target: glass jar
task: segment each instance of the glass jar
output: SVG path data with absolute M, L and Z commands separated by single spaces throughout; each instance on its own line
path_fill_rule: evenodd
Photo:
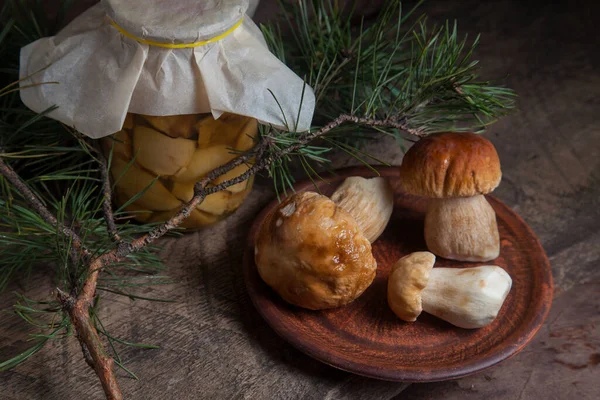
M 248 0 L 199 1 L 193 0 L 102 0 L 75 19 L 56 36 L 43 38 L 23 47 L 20 59 L 20 97 L 28 107 L 55 119 L 93 139 L 100 139 L 106 153 L 114 147 L 111 174 L 115 183 L 115 201 L 139 221 L 160 222 L 172 217 L 193 195 L 193 185 L 210 171 L 250 148 L 257 133 L 257 121 L 268 126 L 301 132 L 310 130 L 315 102 L 313 90 L 269 50 L 261 31 L 247 14 Z M 218 221 L 238 208 L 250 190 L 252 178 L 225 190 L 208 196 L 184 223 L 183 227 L 196 228 Z M 216 183 L 238 176 L 248 167 L 243 164 L 218 179 Z M 216 121 L 211 115 L 221 115 Z
M 215 120 L 210 113 L 167 116 L 151 116 L 129 113 L 126 118 L 122 130 L 110 136 L 100 139 L 106 156 L 113 148 L 113 156 L 110 170 L 115 187 L 115 201 L 118 206 L 126 205 L 125 210 L 131 212 L 132 217 L 141 222 L 164 222 L 180 210 L 184 203 L 192 199 L 195 184 L 209 172 L 236 157 L 239 153 L 253 148 L 259 126 L 255 119 L 228 113 Z M 235 211 L 242 203 L 251 190 L 253 178 L 231 186 L 225 190 L 209 195 L 180 226 L 185 228 L 194 229 L 217 222 Z M 216 184 L 240 175 L 248 169 L 248 165 L 242 164 L 215 180 Z

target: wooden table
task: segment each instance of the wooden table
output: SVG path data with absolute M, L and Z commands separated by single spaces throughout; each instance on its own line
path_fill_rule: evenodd
M 556 288 L 554 304 L 548 320 L 532 343 L 521 354 L 481 373 L 455 381 L 412 385 L 378 381 L 348 374 L 310 359 L 283 341 L 261 319 L 248 299 L 241 274 L 242 245 L 254 216 L 273 196 L 269 181 L 259 178 L 251 200 L 229 219 L 208 230 L 162 241 L 163 255 L 177 284 L 151 289 L 145 294 L 173 299 L 177 303 L 153 303 L 106 296 L 101 311 L 109 332 L 128 340 L 161 345 L 159 350 L 122 349 L 121 355 L 125 364 L 141 378 L 136 382 L 119 372 L 121 385 L 128 399 L 157 399 L 242 398 L 255 399 L 496 399 L 600 399 L 600 258 L 600 105 L 599 6 L 590 2 L 563 1 L 540 5 L 519 1 L 431 1 L 423 8 L 434 21 L 457 18 L 461 32 L 482 33 L 482 41 L 476 55 L 481 59 L 485 78 L 499 78 L 519 93 L 519 111 L 493 126 L 487 135 L 497 147 L 503 164 L 503 182 L 494 194 L 525 218 L 542 241 L 553 267 Z M 75 339 L 48 345 L 41 352 L 13 370 L 0 374 L 0 399 L 99 399 L 104 397 L 92 371 L 86 366 Z M 13 315 L 0 313 L 0 360 L 25 349 L 28 328 Z M 51 293 L 50 277 L 39 274 L 28 284 L 13 285 L 12 290 L 25 291 L 32 297 L 43 299 Z M 401 163 L 402 153 L 391 141 L 372 145 L 369 149 L 393 164 Z M 264 0 L 259 9 L 259 19 L 272 14 L 273 2 Z M 0 308 L 6 308 L 15 300 L 10 291 L 0 294 Z M 336 158 L 336 166 L 352 165 L 352 159 Z

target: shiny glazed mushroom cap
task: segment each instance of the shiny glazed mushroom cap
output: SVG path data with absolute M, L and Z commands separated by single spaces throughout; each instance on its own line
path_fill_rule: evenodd
M 336 307 L 349 303 L 361 295 L 374 279 L 377 265 L 371 251 L 371 246 L 354 219 L 345 211 L 328 198 L 313 192 L 304 192 L 291 196 L 275 208 L 265 220 L 258 234 L 255 249 L 255 261 L 261 278 L 287 302 L 306 308 L 315 310 Z
M 392 271 L 388 280 L 388 303 L 393 312 L 400 318 L 406 321 L 415 321 L 423 310 L 422 303 L 422 292 L 428 284 L 430 273 L 435 263 L 436 256 L 429 252 L 414 252 L 398 260 L 392 268 Z
M 420 140 L 408 150 L 404 157 L 400 170 L 400 175 L 403 188 L 408 192 L 415 195 L 436 198 L 459 197 L 466 197 L 489 193 L 497 187 L 501 179 L 500 161 L 496 150 L 490 141 L 479 135 L 472 133 L 442 133 L 430 135 Z

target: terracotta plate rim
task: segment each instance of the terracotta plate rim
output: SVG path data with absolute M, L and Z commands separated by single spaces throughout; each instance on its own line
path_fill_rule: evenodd
M 279 336 L 304 353 L 332 367 L 366 377 L 389 381 L 406 382 L 434 382 L 460 378 L 483 370 L 493 366 L 519 353 L 532 339 L 542 326 L 549 313 L 552 301 L 553 291 L 553 280 L 550 264 L 546 254 L 539 240 L 532 230 L 520 216 L 494 196 L 486 196 L 499 206 L 503 207 L 514 216 L 514 221 L 521 225 L 543 256 L 543 262 L 539 267 L 546 284 L 541 286 L 536 296 L 537 300 L 531 307 L 535 307 L 537 316 L 526 327 L 526 334 L 520 336 L 511 343 L 505 343 L 504 348 L 492 355 L 471 363 L 466 362 L 459 368 L 451 368 L 441 367 L 426 373 L 408 370 L 395 370 L 380 368 L 354 361 L 339 358 L 325 351 L 313 351 L 303 338 L 290 330 L 276 318 L 272 318 L 263 306 L 271 302 L 266 293 L 261 293 L 252 283 L 251 268 L 256 268 L 254 262 L 254 239 L 260 225 L 269 210 L 278 203 L 278 199 L 273 200 L 258 214 L 251 227 L 246 244 L 243 260 L 243 270 L 246 287 L 253 304 L 261 316 Z M 334 171 L 325 178 L 334 179 L 338 176 L 356 176 L 373 177 L 378 176 L 376 172 L 366 167 L 350 167 Z M 394 177 L 398 175 L 398 167 L 388 166 L 376 166 L 380 176 Z M 297 193 L 314 187 L 312 180 L 306 180 L 293 185 Z

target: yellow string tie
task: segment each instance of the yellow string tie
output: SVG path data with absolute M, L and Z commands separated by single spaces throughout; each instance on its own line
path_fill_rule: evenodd
M 219 35 L 207 40 L 190 43 L 172 44 L 168 43 L 164 43 L 143 39 L 136 36 L 132 34 L 125 30 L 121 27 L 115 22 L 111 18 L 110 23 L 122 34 L 127 37 L 131 38 L 141 43 L 153 46 L 175 49 L 186 48 L 191 48 L 201 46 L 218 41 L 224 38 L 230 34 L 242 24 L 243 18 L 226 31 Z

